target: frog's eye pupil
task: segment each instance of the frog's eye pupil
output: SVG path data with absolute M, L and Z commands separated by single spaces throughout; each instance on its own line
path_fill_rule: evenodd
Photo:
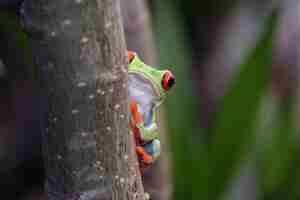
M 162 84 L 162 85 L 165 90 L 169 90 L 170 89 L 174 86 L 175 82 L 175 78 L 171 72 L 166 72 L 163 77 Z
M 170 88 L 174 85 L 175 81 L 175 79 L 174 78 L 170 78 L 168 82 L 168 87 Z

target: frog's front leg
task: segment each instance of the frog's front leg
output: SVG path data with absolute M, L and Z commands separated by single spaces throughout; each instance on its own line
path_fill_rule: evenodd
M 144 168 L 150 165 L 159 157 L 160 153 L 160 143 L 158 139 L 156 139 L 158 135 L 157 129 L 157 125 L 153 124 L 152 126 L 146 127 L 144 126 L 144 122 L 142 117 L 140 113 L 139 112 L 138 105 L 133 101 L 130 105 L 131 116 L 130 127 L 134 134 L 136 145 L 136 152 L 140 162 L 141 166 L 141 168 Z
M 139 107 L 137 103 L 133 101 L 130 104 L 131 118 L 130 122 L 130 126 L 134 133 L 136 138 L 142 142 L 142 143 L 146 143 L 150 141 L 158 138 L 158 128 L 155 122 L 154 122 L 150 125 L 146 127 L 145 127 L 143 118 L 139 111 Z

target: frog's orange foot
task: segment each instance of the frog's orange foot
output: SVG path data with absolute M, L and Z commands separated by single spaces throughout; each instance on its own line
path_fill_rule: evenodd
M 136 152 L 142 168 L 145 167 L 146 167 L 152 164 L 153 162 L 154 161 L 152 156 L 146 152 L 144 148 L 140 146 L 137 146 L 136 148 Z

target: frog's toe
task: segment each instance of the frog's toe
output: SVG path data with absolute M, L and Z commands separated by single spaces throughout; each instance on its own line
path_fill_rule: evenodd
M 150 195 L 149 193 L 145 192 L 144 195 L 144 200 L 151 200 Z
M 159 158 L 161 150 L 161 145 L 159 140 L 158 139 L 154 139 L 152 143 L 153 143 L 153 149 L 152 156 L 154 160 L 157 160 Z
M 152 156 L 154 161 L 158 159 L 160 155 L 161 149 L 160 151 L 161 147 L 160 142 L 158 139 L 154 139 L 154 140 L 149 143 L 148 142 L 145 146 L 144 144 L 144 148 L 147 152 L 149 154 Z

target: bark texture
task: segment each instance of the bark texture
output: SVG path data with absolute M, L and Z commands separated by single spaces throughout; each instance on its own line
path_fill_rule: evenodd
M 45 108 L 42 117 L 46 118 L 45 123 L 41 125 L 43 132 L 43 147 L 46 171 L 46 190 L 49 200 L 69 200 L 78 199 L 82 200 L 117 199 L 143 199 L 143 190 L 132 145 L 132 137 L 128 132 L 127 71 L 125 54 L 126 50 L 121 22 L 119 0 L 26 0 L 23 5 L 21 13 L 24 26 L 29 35 L 33 51 L 35 65 L 39 68 L 40 86 L 43 98 L 41 107 Z

